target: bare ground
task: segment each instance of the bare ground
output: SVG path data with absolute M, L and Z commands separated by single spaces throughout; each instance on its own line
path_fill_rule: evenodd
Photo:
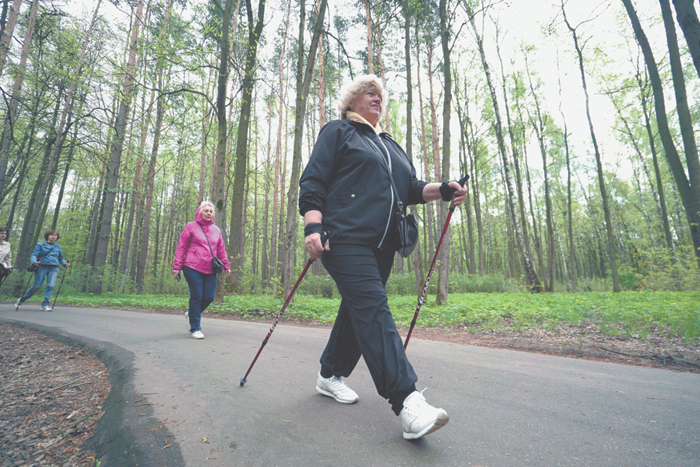
M 38 333 L 10 325 L 0 325 L 0 466 L 95 466 L 95 453 L 85 446 L 92 436 L 110 389 L 106 367 L 85 350 L 69 346 Z M 644 337 L 602 334 L 595 326 L 572 326 L 551 331 L 540 329 L 514 331 L 506 326 L 503 330 L 487 332 L 471 332 L 464 327 L 448 328 L 415 328 L 411 338 L 425 339 L 617 363 L 667 369 L 672 371 L 700 373 L 700 347 L 697 342 L 687 342 L 669 337 L 661 332 L 653 332 Z M 219 315 L 215 318 L 272 323 L 278 313 L 266 310 L 251 310 L 246 316 Z M 301 322 L 281 319 L 288 324 L 329 328 L 312 322 Z M 172 314 L 181 312 L 159 310 L 139 310 Z M 409 328 L 399 327 L 400 335 L 405 336 Z

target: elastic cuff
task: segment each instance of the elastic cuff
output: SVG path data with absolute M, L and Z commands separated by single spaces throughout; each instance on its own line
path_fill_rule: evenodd
M 448 184 L 452 182 L 443 182 L 440 186 L 439 190 L 443 201 L 451 201 L 456 190 Z
M 310 223 L 310 224 L 304 226 L 304 235 L 305 237 L 313 233 L 318 233 L 322 235 L 324 231 L 323 229 L 323 225 L 320 223 Z

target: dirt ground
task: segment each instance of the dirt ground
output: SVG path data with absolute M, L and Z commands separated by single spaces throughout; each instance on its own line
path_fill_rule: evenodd
M 72 347 L 35 332 L 9 325 L 0 325 L 0 466 L 95 466 L 95 453 L 86 448 L 87 441 L 91 438 L 110 389 L 107 370 L 103 364 L 83 349 Z M 472 333 L 463 328 L 415 328 L 411 338 L 426 339 L 481 346 L 666 369 L 671 371 L 700 373 L 700 346 L 696 343 L 689 343 L 652 333 L 644 339 L 600 334 L 593 327 L 571 327 L 554 332 L 538 329 L 516 332 L 505 331 Z M 275 319 L 277 313 L 260 311 L 252 314 L 248 320 L 270 323 Z M 325 326 L 281 320 L 288 324 L 329 328 Z M 404 327 L 399 329 L 403 337 L 409 330 Z M 241 319 L 223 315 L 219 319 Z

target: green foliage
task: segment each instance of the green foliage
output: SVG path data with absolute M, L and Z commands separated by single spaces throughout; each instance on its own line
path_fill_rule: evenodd
M 643 291 L 614 293 L 562 293 L 538 294 L 511 292 L 495 294 L 475 293 L 451 293 L 448 305 L 436 305 L 433 295 L 428 296 L 419 316 L 418 327 L 457 327 L 473 331 L 521 332 L 529 329 L 542 328 L 556 333 L 562 327 L 577 326 L 592 332 L 646 339 L 650 333 L 660 333 L 668 337 L 681 339 L 688 342 L 698 342 L 700 335 L 700 292 L 659 292 Z M 185 312 L 189 297 L 185 294 L 157 294 L 132 295 L 111 293 L 100 295 L 72 293 L 61 293 L 60 303 L 91 307 L 161 310 Z M 241 319 L 272 320 L 278 315 L 284 300 L 267 295 L 226 296 L 222 302 L 212 304 L 205 313 L 214 315 L 233 314 Z M 297 294 L 285 312 L 284 319 L 328 325 L 334 322 L 341 299 Z M 409 326 L 417 305 L 416 295 L 389 295 L 389 305 L 398 326 Z M 15 300 L 6 294 L 9 289 L 3 286 L 2 293 L 5 299 Z M 39 303 L 41 294 L 37 294 L 30 301 Z

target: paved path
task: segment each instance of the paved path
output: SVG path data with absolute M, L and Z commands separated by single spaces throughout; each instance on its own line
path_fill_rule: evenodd
M 17 313 L 11 305 L 0 305 L 0 323 L 18 323 L 92 348 L 109 366 L 113 389 L 94 441 L 102 467 L 115 465 L 216 466 L 248 465 L 265 466 L 515 466 L 699 466 L 700 457 L 700 375 L 414 339 L 407 350 L 429 402 L 446 409 L 452 420 L 444 429 L 415 442 L 403 441 L 399 420 L 376 392 L 363 362 L 347 381 L 361 395 L 358 405 L 342 405 L 316 393 L 314 388 L 320 354 L 329 330 L 279 325 L 242 388 L 239 383 L 267 332 L 270 325 L 225 320 L 203 319 L 204 341 L 190 339 L 183 316 L 100 309 L 58 307 L 53 313 L 39 312 L 37 304 L 27 304 Z

